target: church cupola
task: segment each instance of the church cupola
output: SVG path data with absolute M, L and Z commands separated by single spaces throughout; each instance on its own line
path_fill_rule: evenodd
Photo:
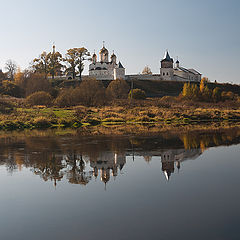
M 114 50 L 113 53 L 111 56 L 111 63 L 115 65 L 117 64 L 117 59 L 115 53 L 114 55 Z
M 176 63 L 176 68 L 179 68 L 179 60 L 177 60 Z
M 97 60 L 97 56 L 94 50 L 94 53 L 92 57 L 92 63 L 95 64 L 96 64 Z
M 99 53 L 100 55 L 100 62 L 108 63 L 109 61 L 108 62 L 109 53 L 107 49 L 105 47 L 103 42 L 103 47 L 100 51 Z

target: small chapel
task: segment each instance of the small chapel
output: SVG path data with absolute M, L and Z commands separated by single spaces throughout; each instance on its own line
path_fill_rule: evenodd
M 110 62 L 109 59 L 109 52 L 107 48 L 105 48 L 105 44 L 103 42 L 103 46 L 99 53 L 99 62 L 98 60 L 95 51 L 92 57 L 92 62 L 89 66 L 89 76 L 96 78 L 98 80 L 108 80 L 125 79 L 125 69 L 119 60 L 118 64 L 117 62 L 117 58 L 113 51 L 113 53 L 110 58 Z

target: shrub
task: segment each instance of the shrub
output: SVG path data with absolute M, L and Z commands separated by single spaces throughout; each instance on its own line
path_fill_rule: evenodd
M 34 122 L 34 126 L 37 128 L 47 128 L 51 126 L 51 124 L 49 120 L 47 118 L 43 117 L 37 117 L 39 118 L 35 118 L 33 124 Z
M 128 95 L 129 89 L 129 85 L 127 84 L 125 80 L 121 79 L 117 79 L 112 81 L 111 82 L 107 88 L 107 95 L 112 99 L 126 99 Z
M 82 81 L 78 90 L 78 91 L 75 92 L 76 98 L 78 98 L 80 103 L 86 106 L 100 106 L 105 104 L 107 100 L 106 96 L 106 92 L 102 82 L 95 79 L 87 79 Z
M 16 97 L 20 97 L 22 96 L 22 92 L 21 88 L 17 85 L 7 80 L 2 82 L 2 86 L 0 88 L 0 93 L 2 93 L 2 94 L 11 96 Z
M 43 91 L 48 92 L 52 89 L 51 88 L 49 80 L 45 78 L 46 77 L 42 74 L 36 73 L 29 73 L 27 77 L 26 78 L 25 82 L 26 87 L 25 92 L 26 92 L 26 96 L 28 96 L 35 92 Z
M 26 102 L 32 106 L 37 105 L 42 105 L 49 106 L 51 104 L 52 98 L 50 94 L 43 91 L 39 91 L 41 92 L 36 92 L 32 94 L 26 98 Z
M 69 89 L 65 89 L 61 91 L 56 99 L 55 98 L 54 104 L 60 107 L 67 107 L 75 105 L 74 102 L 75 104 L 76 99 L 74 99 L 73 93 L 73 89 L 71 88 Z
M 219 87 L 215 87 L 217 88 L 214 88 L 212 95 L 212 97 L 215 102 L 219 102 L 221 99 L 221 91 Z
M 135 99 L 142 100 L 146 99 L 146 95 L 144 91 L 140 89 L 134 89 L 130 91 L 128 97 L 131 98 Z
M 0 113 L 6 114 L 12 112 L 14 108 L 14 106 L 11 101 L 8 101 L 4 99 L 0 99 Z

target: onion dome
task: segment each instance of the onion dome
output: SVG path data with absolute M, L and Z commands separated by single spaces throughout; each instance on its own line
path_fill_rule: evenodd
M 108 50 L 103 46 L 104 47 L 100 50 L 100 54 L 108 54 Z

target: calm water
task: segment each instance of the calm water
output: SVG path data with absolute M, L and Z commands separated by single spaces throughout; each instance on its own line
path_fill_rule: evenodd
M 1 136 L 0 141 L 0 239 L 9 240 L 68 239 L 72 240 L 81 239 L 159 239 L 240 239 L 239 221 L 240 217 L 240 158 L 240 130 L 224 132 L 173 134 L 165 134 L 148 137 L 83 137 L 79 135 L 56 136 L 52 134 L 42 134 L 38 137 L 26 134 Z

